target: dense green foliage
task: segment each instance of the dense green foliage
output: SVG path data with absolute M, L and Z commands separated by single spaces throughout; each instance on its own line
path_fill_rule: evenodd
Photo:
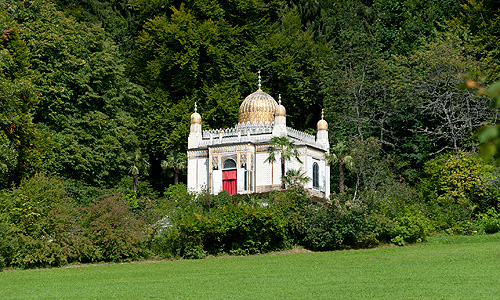
M 497 110 L 500 105 L 499 62 L 499 7 L 494 0 L 322 0 L 260 0 L 248 1 L 140 0 L 52 1 L 0 0 L 0 264 L 17 267 L 53 266 L 73 262 L 125 260 L 152 255 L 195 257 L 224 253 L 262 253 L 300 244 L 312 249 L 342 249 L 390 242 L 400 245 L 422 241 L 431 233 L 471 234 L 498 231 L 500 205 L 498 157 L 500 141 Z M 185 190 L 185 156 L 190 116 L 197 101 L 205 129 L 232 127 L 237 121 L 239 106 L 244 97 L 257 89 L 256 71 L 262 70 L 264 92 L 282 96 L 289 126 L 312 133 L 324 107 L 329 125 L 332 194 L 329 201 L 313 199 L 304 194 L 297 183 L 308 180 L 297 170 L 284 174 L 289 191 L 254 196 L 190 195 Z
M 128 260 L 144 256 L 146 250 L 143 244 L 147 237 L 145 223 L 138 215 L 133 212 L 129 200 L 121 194 L 111 192 L 102 195 L 89 204 L 79 206 L 68 196 L 64 186 L 60 180 L 41 175 L 21 182 L 20 186 L 0 194 L 0 225 L 2 229 L 0 239 L 0 253 L 1 259 L 5 265 L 24 268 L 33 267 L 59 266 L 74 262 L 86 262 Z

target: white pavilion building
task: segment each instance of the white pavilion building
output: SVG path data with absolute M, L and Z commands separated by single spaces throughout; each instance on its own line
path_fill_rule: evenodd
M 294 169 L 301 169 L 310 179 L 305 187 L 315 196 L 328 198 L 330 194 L 330 169 L 323 155 L 328 152 L 329 147 L 328 132 L 328 123 L 322 118 L 317 124 L 317 132 L 316 136 L 305 133 L 286 126 L 286 109 L 281 103 L 281 96 L 278 103 L 268 94 L 261 90 L 261 80 L 259 71 L 259 79 L 258 90 L 245 98 L 239 109 L 239 122 L 232 128 L 209 130 L 202 130 L 202 119 L 195 106 L 195 111 L 191 116 L 191 122 L 187 154 L 188 164 L 187 185 L 190 192 L 200 192 L 207 188 L 211 194 L 216 194 L 224 190 L 232 194 L 254 193 L 265 192 L 281 188 L 281 165 L 279 152 L 274 163 L 267 163 L 269 142 L 272 137 L 285 136 L 296 145 L 299 152 L 300 163 L 296 158 L 286 162 L 285 170 Z

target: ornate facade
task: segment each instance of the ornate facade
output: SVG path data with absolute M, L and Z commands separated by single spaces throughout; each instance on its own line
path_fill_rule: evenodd
M 281 188 L 281 164 L 278 152 L 275 163 L 267 163 L 269 142 L 272 137 L 280 137 L 285 136 L 298 147 L 300 161 L 293 159 L 286 162 L 285 171 L 291 169 L 300 170 L 307 175 L 310 179 L 306 186 L 312 194 L 321 197 L 328 197 L 330 193 L 330 169 L 325 160 L 324 154 L 329 150 L 328 131 L 328 124 L 323 118 L 318 122 L 316 136 L 305 133 L 286 126 L 286 109 L 281 103 L 281 96 L 278 103 L 268 94 L 261 90 L 259 74 L 259 86 L 258 90 L 245 98 L 239 109 L 239 122 L 232 128 L 202 131 L 202 119 L 195 106 L 195 111 L 191 116 L 191 124 L 187 150 L 188 166 L 188 189 L 193 192 L 200 192 L 207 188 L 213 195 L 225 190 L 232 194 L 263 192 Z

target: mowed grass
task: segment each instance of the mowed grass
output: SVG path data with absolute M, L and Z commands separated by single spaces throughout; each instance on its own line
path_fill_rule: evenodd
M 7 299 L 500 299 L 500 234 L 483 236 L 463 237 L 436 237 L 421 245 L 406 247 L 397 247 L 316 253 L 302 253 L 240 257 L 226 257 L 197 260 L 167 261 L 142 263 L 89 265 L 69 268 L 7 271 L 0 273 L 0 299 Z

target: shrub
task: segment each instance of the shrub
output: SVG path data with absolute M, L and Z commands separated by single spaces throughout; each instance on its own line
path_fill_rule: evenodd
M 298 244 L 304 237 L 301 228 L 302 221 L 307 208 L 312 202 L 312 200 L 305 189 L 300 186 L 294 186 L 293 188 L 288 190 L 284 193 L 279 191 L 274 191 L 269 194 L 269 205 L 280 211 L 283 216 L 287 234 L 288 243 L 294 243 Z
M 498 174 L 495 167 L 485 162 L 482 158 L 477 155 L 469 153 L 462 152 L 457 155 L 453 153 L 449 153 L 441 155 L 432 160 L 428 161 L 425 165 L 425 177 L 422 182 L 421 189 L 425 199 L 429 207 L 428 214 L 440 230 L 452 229 L 458 223 L 462 223 L 471 220 L 476 211 L 484 211 L 488 208 L 497 205 L 499 192 L 494 186 L 493 181 Z
M 485 213 L 481 214 L 479 214 L 478 222 L 477 222 L 480 227 L 484 230 L 484 232 L 489 234 L 493 233 L 500 232 L 500 213 L 495 210 L 497 209 L 493 208 L 489 208 Z
M 180 183 L 176 185 L 170 185 L 164 192 L 164 198 L 160 202 L 160 206 L 167 210 L 175 207 L 180 208 L 185 208 L 189 206 L 193 203 L 194 196 L 189 193 L 185 184 Z
M 374 245 L 378 242 L 376 238 L 378 234 L 378 229 L 371 216 L 368 215 L 365 206 L 358 200 L 342 202 L 334 198 L 332 202 L 312 204 L 305 211 L 303 221 L 300 228 L 304 237 L 301 243 L 304 247 L 313 250 L 329 250 L 351 248 Z
M 59 266 L 66 263 L 70 250 L 68 243 L 68 233 L 75 215 L 75 209 L 67 196 L 62 183 L 57 179 L 41 175 L 22 181 L 19 187 L 5 193 L 1 199 L 0 210 L 3 216 L 3 223 L 0 235 L 3 240 L 0 244 L 4 264 L 22 268 L 53 266 Z
M 443 231 L 446 233 L 452 235 L 472 235 L 483 232 L 483 230 L 481 226 L 470 220 L 461 220 L 463 221 L 459 221 Z
M 145 243 L 147 238 L 145 222 L 137 218 L 132 211 L 129 201 L 117 193 L 108 193 L 103 195 L 88 206 L 81 209 L 81 216 L 78 221 L 78 228 L 77 237 L 73 240 L 77 259 L 84 262 L 130 260 L 146 256 Z
M 391 243 L 392 242 L 397 245 L 402 246 L 408 243 L 418 243 L 424 241 L 426 237 L 432 229 L 430 222 L 419 210 L 414 207 L 408 207 L 404 213 L 402 213 L 394 218 L 393 221 L 392 227 L 390 230 Z
M 240 202 L 233 204 L 229 204 L 222 207 L 215 207 L 202 214 L 193 213 L 185 217 L 182 223 L 177 227 L 184 249 L 180 251 L 182 256 L 192 256 L 192 253 L 200 253 L 202 248 L 207 254 L 230 253 L 251 254 L 271 251 L 283 248 L 286 242 L 286 235 L 284 222 L 280 214 L 274 209 L 267 207 L 253 207 L 245 203 Z
M 7 235 L 8 231 L 7 223 L 6 225 L 1 218 L 0 216 L 0 271 L 2 271 L 6 266 L 6 258 L 11 257 L 12 257 L 12 250 L 13 248 L 10 244 L 9 246 L 10 242 Z
M 209 254 L 229 253 L 234 254 L 249 254 L 266 252 L 284 248 L 287 244 L 287 236 L 286 219 L 283 213 L 277 206 L 269 205 L 269 199 L 262 199 L 258 196 L 251 196 L 245 195 L 231 196 L 224 191 L 216 195 L 211 195 L 205 192 L 195 197 L 185 194 L 182 199 L 176 198 L 177 205 L 168 212 L 169 227 L 160 232 L 153 237 L 151 245 L 155 252 L 164 255 L 170 255 L 188 258 L 201 258 Z

